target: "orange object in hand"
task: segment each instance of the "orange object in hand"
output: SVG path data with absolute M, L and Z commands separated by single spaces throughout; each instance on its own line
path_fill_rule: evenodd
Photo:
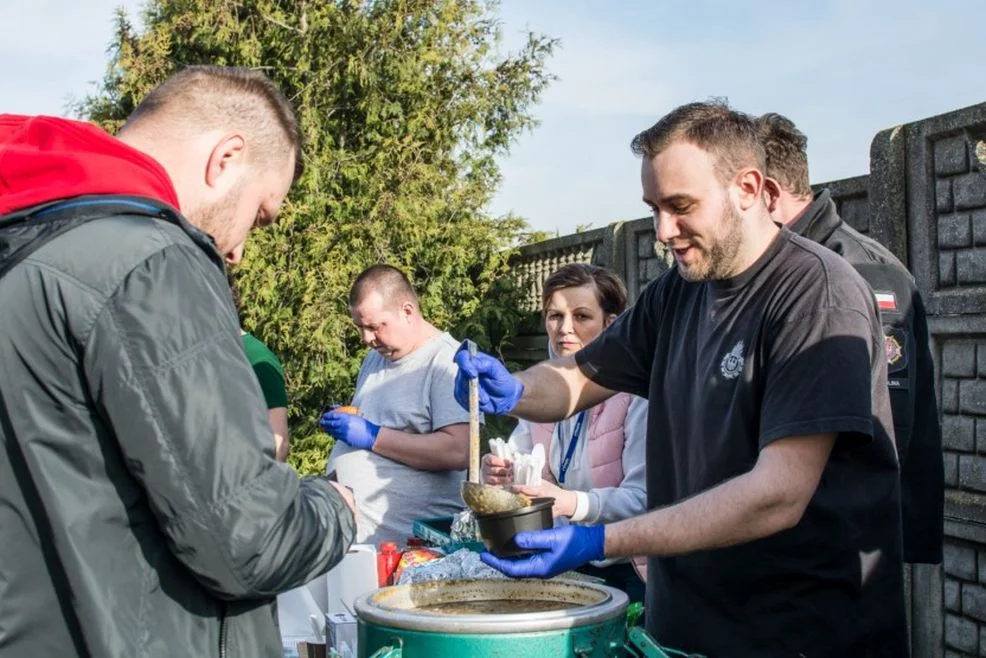
M 350 405 L 344 405 L 331 410 L 340 413 L 344 413 L 358 416 L 362 414 L 357 407 Z

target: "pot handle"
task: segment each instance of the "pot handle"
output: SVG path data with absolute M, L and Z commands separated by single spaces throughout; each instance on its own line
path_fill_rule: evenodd
M 707 658 L 699 654 L 689 654 L 659 645 L 646 631 L 639 627 L 630 627 L 628 631 L 628 643 L 624 645 L 625 654 L 634 658 Z
M 398 638 L 394 638 L 396 646 L 383 646 L 370 656 L 370 658 L 402 658 L 402 641 Z

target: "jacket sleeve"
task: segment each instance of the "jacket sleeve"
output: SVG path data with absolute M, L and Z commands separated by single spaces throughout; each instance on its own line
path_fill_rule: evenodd
M 107 431 L 114 435 L 131 475 L 141 484 L 171 551 L 209 591 L 226 599 L 265 597 L 300 586 L 338 564 L 354 539 L 355 521 L 344 500 L 328 482 L 320 478 L 299 479 L 292 469 L 273 460 L 274 438 L 267 419 L 264 398 L 242 348 L 237 317 L 222 269 L 195 246 L 173 244 L 149 256 L 129 273 L 106 302 L 85 339 L 84 368 L 92 396 Z
M 913 387 L 913 412 L 910 437 L 906 453 L 901 455 L 902 514 L 904 561 L 910 563 L 925 563 L 936 564 L 942 561 L 943 541 L 944 472 L 942 436 L 935 390 L 935 374 L 930 345 L 926 314 L 920 294 L 914 290 L 910 312 L 904 319 L 904 329 L 913 339 L 914 365 L 911 369 L 909 385 Z

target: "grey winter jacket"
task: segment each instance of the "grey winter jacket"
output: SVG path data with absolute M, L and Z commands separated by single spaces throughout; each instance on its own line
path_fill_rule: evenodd
M 21 222 L 0 222 L 0 558 L 0 656 L 135 658 L 139 657 L 278 656 L 282 652 L 269 605 L 277 593 L 300 586 L 338 563 L 354 538 L 354 519 L 342 497 L 323 478 L 301 478 L 273 458 L 274 442 L 260 388 L 242 350 L 239 328 L 221 258 L 210 240 L 163 203 L 142 199 L 98 197 Z

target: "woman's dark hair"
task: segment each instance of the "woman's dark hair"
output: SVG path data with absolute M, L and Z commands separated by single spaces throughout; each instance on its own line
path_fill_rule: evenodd
M 551 274 L 544 283 L 542 295 L 542 312 L 546 307 L 548 302 L 553 294 L 559 290 L 590 285 L 594 287 L 597 301 L 605 314 L 620 315 L 627 307 L 628 302 L 626 288 L 621 279 L 612 271 L 603 267 L 580 263 L 574 263 L 563 266 Z

